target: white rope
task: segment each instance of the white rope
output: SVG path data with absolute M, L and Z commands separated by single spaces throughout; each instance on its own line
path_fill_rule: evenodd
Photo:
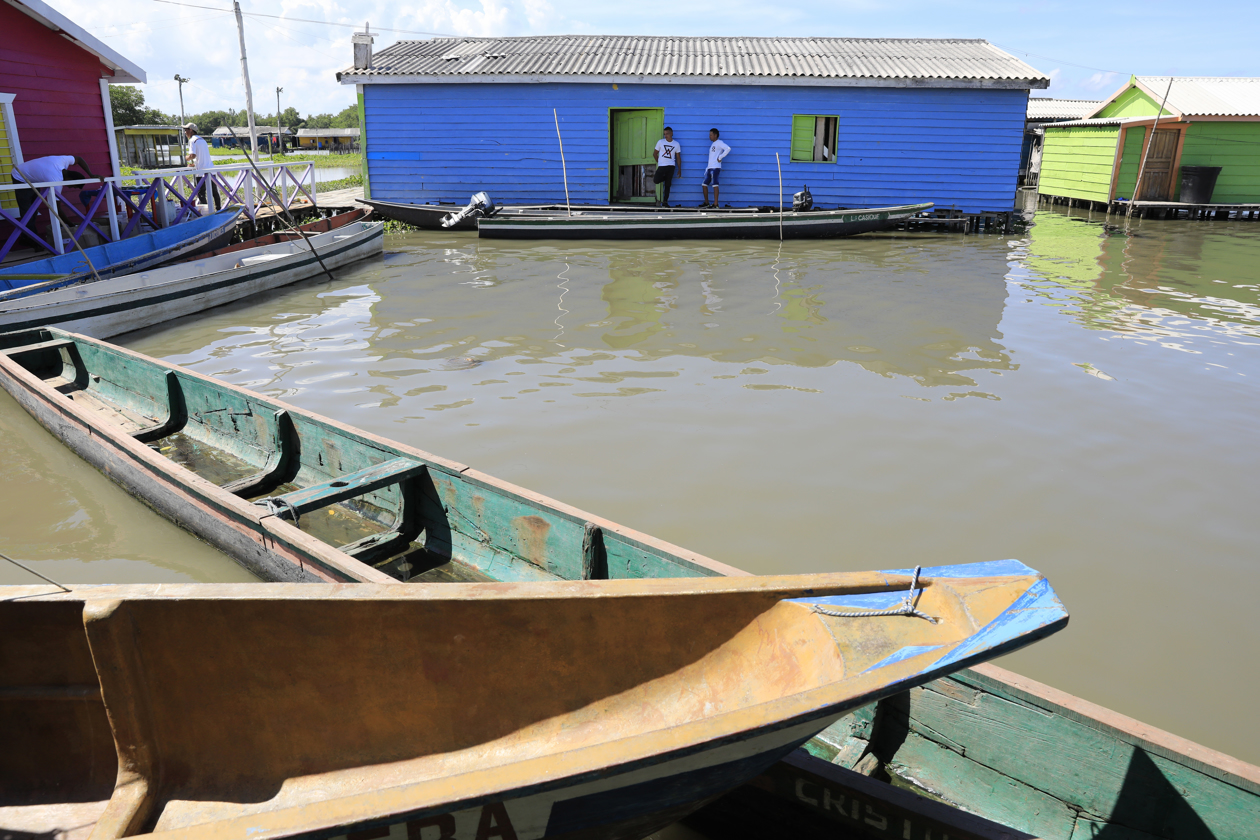
M 938 623 L 938 619 L 928 615 L 918 610 L 915 605 L 918 593 L 917 585 L 921 567 L 916 565 L 913 572 L 910 588 L 900 605 L 894 608 L 881 610 L 843 611 L 831 610 L 817 605 L 813 605 L 814 612 L 833 617 L 875 617 L 898 616 L 911 616 L 925 619 L 932 623 Z

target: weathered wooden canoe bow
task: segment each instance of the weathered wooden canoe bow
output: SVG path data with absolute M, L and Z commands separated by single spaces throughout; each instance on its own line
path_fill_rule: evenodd
M 47 586 L 0 587 L 0 700 L 3 704 L 0 830 L 40 833 L 95 824 L 91 837 L 270 838 L 641 838 L 762 772 L 848 711 L 1028 643 L 1064 627 L 1068 616 L 1044 578 L 1018 564 L 974 564 L 916 573 L 876 572 L 797 576 L 415 585 L 249 584 L 81 586 L 66 594 Z

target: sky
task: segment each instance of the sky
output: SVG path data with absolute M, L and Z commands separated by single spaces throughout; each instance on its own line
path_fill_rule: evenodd
M 1251 0 L 1221 0 L 1202 6 L 1187 2 L 1115 0 L 1096 2 L 937 0 L 833 0 L 821 4 L 759 0 L 635 0 L 629 3 L 564 0 L 243 0 L 246 48 L 257 113 L 275 113 L 276 87 L 282 87 L 281 108 L 296 107 L 302 114 L 335 113 L 354 102 L 353 86 L 340 86 L 334 74 L 352 64 L 351 31 L 370 21 L 377 51 L 399 40 L 441 36 L 508 36 L 560 34 L 984 38 L 1051 77 L 1051 87 L 1033 95 L 1075 99 L 1105 99 L 1125 83 L 1130 75 L 1259 76 L 1260 5 Z M 183 87 L 185 113 L 245 107 L 238 38 L 229 0 L 179 0 L 187 6 L 159 0 L 48 0 L 58 10 L 147 71 L 146 103 L 169 113 L 180 113 L 176 73 L 192 80 Z

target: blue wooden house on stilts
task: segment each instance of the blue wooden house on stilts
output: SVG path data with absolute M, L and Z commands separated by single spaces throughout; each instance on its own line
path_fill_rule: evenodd
M 667 124 L 682 145 L 682 166 L 670 199 L 673 205 L 699 204 L 713 127 L 733 150 L 722 166 L 721 201 L 732 206 L 778 206 L 780 165 L 786 198 L 807 183 L 817 206 L 856 208 L 929 202 L 965 213 L 1010 212 L 1016 191 L 1029 90 L 1048 87 L 1049 77 L 983 40 L 801 38 L 797 39 L 558 36 L 506 38 L 452 38 L 400 42 L 372 55 L 362 34 L 356 36 L 356 66 L 337 74 L 341 83 L 357 85 L 368 198 L 411 203 L 466 202 L 470 193 L 484 188 L 501 204 L 561 202 L 565 196 L 554 109 L 563 139 L 571 201 L 583 204 L 655 201 L 652 149 Z

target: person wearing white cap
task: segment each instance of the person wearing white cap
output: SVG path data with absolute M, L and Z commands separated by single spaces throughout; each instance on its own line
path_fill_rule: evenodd
M 187 166 L 197 170 L 199 174 L 204 172 L 208 174 L 213 165 L 208 145 L 205 139 L 198 135 L 196 124 L 189 122 L 182 125 L 188 144 Z M 213 209 L 217 209 L 219 193 L 212 179 L 208 179 L 205 191 L 205 203 Z M 212 205 L 210 200 L 212 187 L 215 200 Z

